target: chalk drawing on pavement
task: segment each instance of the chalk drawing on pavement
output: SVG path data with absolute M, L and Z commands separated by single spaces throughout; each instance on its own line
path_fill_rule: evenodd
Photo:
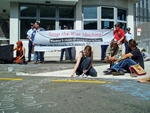
M 140 99 L 145 100 L 150 100 L 150 85 L 148 84 L 143 84 L 133 81 L 121 81 L 123 82 L 119 85 L 107 84 L 101 85 L 107 87 L 113 90 L 118 91 L 124 92 L 125 94 L 129 94 L 133 96 L 140 97 Z
M 44 96 L 44 94 L 49 93 L 49 91 L 40 87 L 42 86 L 46 83 L 51 82 L 51 80 L 47 78 L 45 79 L 37 79 L 31 80 L 25 81 L 27 80 L 21 81 L 11 81 L 3 82 L 0 84 L 0 88 L 2 96 L 1 95 L 0 102 L 0 112 L 4 113 L 7 112 L 15 113 L 19 113 L 18 111 L 19 109 L 17 105 L 15 104 L 18 98 L 18 96 L 21 97 L 20 105 L 21 103 L 23 107 L 27 109 L 36 109 L 44 107 L 52 108 L 57 106 L 57 103 L 52 101 L 44 100 L 42 100 L 42 102 L 37 98 L 37 94 L 40 95 Z M 22 89 L 24 86 L 25 90 L 22 90 Z M 17 111 L 15 112 L 11 111 L 13 110 Z M 22 91 L 22 93 L 17 93 L 20 92 Z

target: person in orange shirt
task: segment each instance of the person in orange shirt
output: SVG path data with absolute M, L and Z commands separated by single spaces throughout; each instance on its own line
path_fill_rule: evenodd
M 18 45 L 14 48 L 14 51 L 16 51 L 16 57 L 14 61 L 16 64 L 22 64 L 26 63 L 25 60 L 25 47 L 24 49 L 22 41 L 18 41 L 16 44 Z

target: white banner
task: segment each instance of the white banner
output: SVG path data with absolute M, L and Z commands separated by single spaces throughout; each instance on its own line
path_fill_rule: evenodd
M 34 40 L 35 46 L 34 50 L 37 51 L 44 51 L 55 50 L 59 50 L 63 48 L 65 48 L 77 46 L 95 45 L 109 45 L 110 42 L 113 37 L 113 30 L 107 29 L 104 29 L 100 30 L 56 30 L 44 31 L 40 31 L 36 32 L 35 38 Z

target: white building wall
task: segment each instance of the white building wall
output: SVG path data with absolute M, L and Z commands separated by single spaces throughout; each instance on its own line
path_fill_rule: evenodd
M 75 17 L 76 15 L 76 20 L 74 29 L 79 30 L 83 29 L 83 25 L 82 27 L 83 23 L 82 20 L 83 16 L 82 11 L 82 0 L 79 0 L 79 1 L 76 6 L 76 13 Z M 75 58 L 77 59 L 78 55 L 78 53 L 85 47 L 79 46 L 74 48 L 76 48 L 76 54 Z
M 19 9 L 19 4 L 17 3 L 10 3 L 10 44 L 16 44 L 16 43 L 19 39 L 19 24 L 18 17 L 19 19 L 19 14 L 18 11 L 19 13 L 18 7 Z
M 131 32 L 133 35 L 134 38 L 134 18 L 133 5 L 133 1 L 129 0 L 128 1 L 128 10 L 127 23 L 127 27 L 130 27 L 131 28 Z
M 127 0 L 81 0 L 83 1 L 82 4 L 83 5 L 94 5 L 107 6 L 114 6 L 112 7 L 116 6 L 118 7 L 127 8 L 128 7 L 128 3 Z

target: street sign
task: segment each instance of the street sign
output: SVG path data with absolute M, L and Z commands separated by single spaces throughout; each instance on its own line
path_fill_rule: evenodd
M 143 30 L 141 28 L 137 28 L 137 32 L 141 32 Z
M 141 36 L 141 33 L 142 29 L 141 28 L 137 28 L 137 36 Z
M 141 32 L 137 31 L 137 36 L 141 36 Z

